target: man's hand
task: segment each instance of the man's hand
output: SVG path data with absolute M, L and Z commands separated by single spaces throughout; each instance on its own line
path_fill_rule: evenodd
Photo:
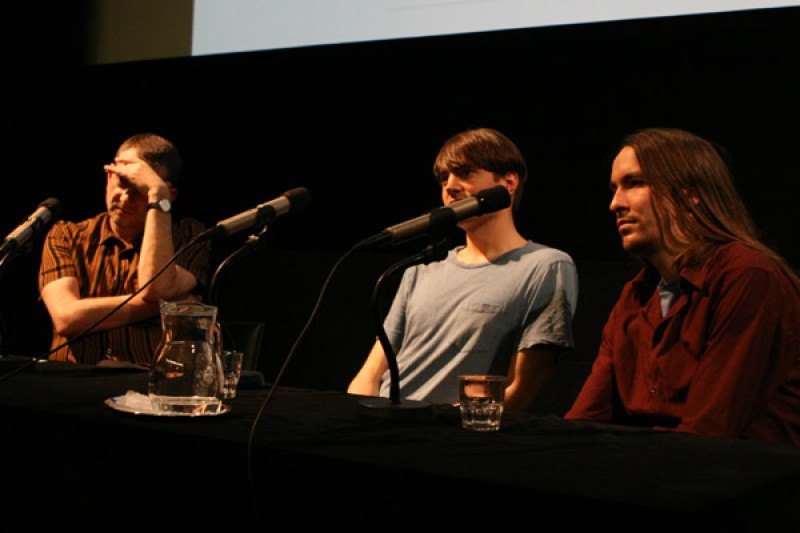
M 157 172 L 148 164 L 142 160 L 124 160 L 104 165 L 104 170 L 117 174 L 122 182 L 126 183 L 150 201 L 156 201 L 162 198 L 168 197 L 169 191 L 169 186 Z

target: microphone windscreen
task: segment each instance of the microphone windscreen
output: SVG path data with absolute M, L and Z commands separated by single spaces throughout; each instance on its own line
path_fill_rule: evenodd
M 482 214 L 494 212 L 509 206 L 511 202 L 511 197 L 506 188 L 502 185 L 498 185 L 478 192 L 474 195 L 479 201 L 480 209 Z
M 283 194 L 290 202 L 292 210 L 298 210 L 308 208 L 311 204 L 311 196 L 308 190 L 304 187 L 298 187 L 287 191 Z
M 61 210 L 61 202 L 56 198 L 51 197 L 45 200 L 39 204 L 40 207 L 44 207 L 48 208 L 51 212 L 54 218 L 60 216 Z

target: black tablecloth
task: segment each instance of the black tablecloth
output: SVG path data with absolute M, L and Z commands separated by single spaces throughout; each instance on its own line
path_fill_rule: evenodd
M 68 524 L 112 530 L 124 524 L 145 524 L 150 528 L 176 522 L 194 529 L 233 518 L 250 528 L 269 529 L 277 525 L 341 527 L 362 526 L 473 525 L 498 513 L 506 520 L 529 520 L 532 525 L 578 525 L 606 523 L 640 528 L 645 522 L 676 526 L 704 523 L 760 527 L 800 519 L 796 503 L 800 490 L 800 448 L 757 442 L 571 421 L 506 411 L 499 433 L 477 433 L 461 429 L 457 408 L 435 404 L 426 417 L 370 416 L 358 397 L 338 392 L 278 388 L 240 389 L 237 397 L 226 401 L 231 411 L 220 416 L 191 418 L 136 415 L 111 409 L 104 400 L 132 391 L 146 393 L 147 375 L 143 372 L 41 363 L 0 381 L 0 416 L 4 445 L 1 519 L 8 525 L 20 519 L 32 525 Z

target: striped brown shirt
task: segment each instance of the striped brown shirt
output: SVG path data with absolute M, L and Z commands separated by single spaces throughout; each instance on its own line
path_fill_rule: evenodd
M 131 294 L 139 288 L 137 274 L 141 241 L 128 245 L 113 235 L 108 218 L 105 212 L 81 222 L 59 221 L 52 226 L 44 242 L 38 282 L 40 291 L 48 283 L 64 277 L 75 277 L 79 281 L 81 298 Z M 55 349 L 69 340 L 53 331 L 50 359 L 92 364 L 109 357 L 149 366 L 161 337 L 160 315 L 149 319 L 121 327 L 89 334 L 74 343 Z M 210 243 L 206 241 L 192 246 L 177 258 L 176 263 L 194 274 L 198 281 L 195 292 L 200 295 L 206 281 L 210 250 Z M 173 241 L 176 252 L 205 229 L 198 220 L 185 218 L 173 224 Z

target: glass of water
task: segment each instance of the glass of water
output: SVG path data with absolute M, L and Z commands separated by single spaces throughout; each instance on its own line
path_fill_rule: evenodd
M 498 431 L 500 428 L 504 405 L 504 400 L 506 376 L 494 375 L 473 375 L 459 375 L 460 411 L 463 428 L 476 431 Z
M 239 351 L 224 351 L 221 356 L 224 375 L 223 398 L 232 398 L 236 397 L 236 390 L 241 376 L 243 353 Z

